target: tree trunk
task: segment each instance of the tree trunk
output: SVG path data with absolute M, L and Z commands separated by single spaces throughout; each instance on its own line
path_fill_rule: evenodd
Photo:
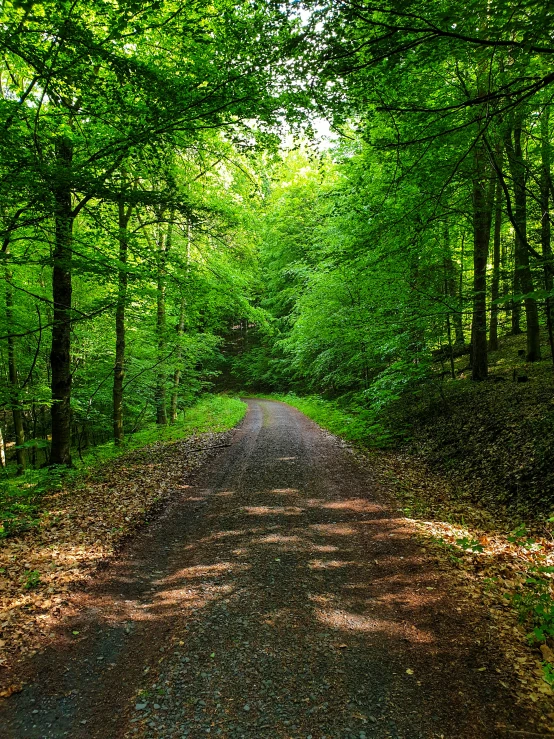
M 173 379 L 173 384 L 170 407 L 170 420 L 171 424 L 175 423 L 177 419 L 177 414 L 178 392 L 180 383 L 181 375 L 182 348 L 180 344 L 184 332 L 185 322 L 185 312 L 186 304 L 185 297 L 182 295 L 180 305 L 179 321 L 177 329 L 179 346 L 177 352 L 177 361 Z
M 23 413 L 21 407 L 19 395 L 19 387 L 15 341 L 13 335 L 8 335 L 7 343 L 8 361 L 8 370 L 10 390 L 10 401 L 13 417 L 15 440 L 16 447 L 15 448 L 17 464 L 17 474 L 23 474 L 26 467 L 26 452 L 23 446 L 25 440 L 25 436 L 23 420 Z M 13 331 L 13 293 L 10 284 L 13 275 L 6 271 L 6 319 L 8 332 Z
M 521 302 L 513 300 L 511 302 L 511 332 L 514 336 L 522 334 L 521 323 Z M 513 264 L 514 264 L 512 280 L 512 293 L 516 295 L 521 293 L 520 274 L 516 254 L 517 246 L 514 242 L 514 255 Z
M 448 228 L 449 227 L 445 227 L 444 237 L 445 239 L 445 257 L 444 261 L 445 281 L 445 294 L 450 305 L 459 307 L 461 304 L 460 296 L 457 289 L 458 282 L 456 278 L 456 267 L 452 258 Z M 447 316 L 447 326 L 449 337 L 451 334 L 451 327 L 454 326 L 455 338 L 454 346 L 463 346 L 465 342 L 462 321 L 462 316 L 461 312 L 458 308 L 454 308 Z
M 527 217 L 525 166 L 521 144 L 522 128 L 522 121 L 520 115 L 514 120 L 513 135 L 508 134 L 507 145 L 507 150 L 513 184 L 515 208 L 515 220 L 518 226 L 515 236 L 515 268 L 518 276 L 519 286 L 526 296 L 524 300 L 526 319 L 527 353 L 526 357 L 527 361 L 535 361 L 541 359 L 539 320 L 536 300 L 529 296 L 534 289 L 529 260 L 529 254 L 526 247 Z
M 541 225 L 541 241 L 542 253 L 545 266 L 544 272 L 545 288 L 550 293 L 553 288 L 553 277 L 547 266 L 552 266 L 551 231 L 549 208 L 550 172 L 550 160 L 549 107 L 545 106 L 541 116 Z M 545 307 L 549 342 L 552 360 L 554 363 L 554 342 L 552 297 L 547 296 Z
M 493 246 L 493 264 L 491 286 L 491 301 L 489 335 L 489 351 L 494 351 L 498 350 L 498 315 L 499 307 L 497 302 L 500 292 L 500 266 L 501 244 L 502 206 L 502 188 L 500 179 L 499 178 L 496 187 Z
M 474 275 L 473 284 L 472 345 L 472 380 L 477 381 L 485 380 L 488 374 L 487 335 L 486 275 L 492 215 L 492 196 L 494 192 L 494 181 L 490 175 L 490 170 L 487 165 L 486 152 L 482 146 L 476 146 L 475 151 L 475 167 L 472 198 L 473 204 L 473 235 L 474 239 L 473 270 Z
M 71 195 L 71 171 L 73 152 L 71 141 L 64 138 L 57 143 L 56 156 L 58 167 L 57 180 L 53 190 L 55 202 L 55 246 L 53 256 L 53 270 L 52 285 L 54 310 L 53 314 L 52 343 L 50 357 L 52 376 L 52 407 L 51 411 L 52 423 L 52 433 L 50 463 L 55 464 L 71 465 L 71 411 L 70 406 L 72 377 L 70 364 L 72 279 L 71 267 L 72 259 L 72 240 L 73 218 Z
M 170 221 L 166 235 L 160 230 L 158 257 L 157 286 L 157 320 L 156 325 L 158 341 L 158 367 L 155 396 L 156 410 L 156 421 L 158 425 L 167 425 L 166 394 L 166 377 L 164 357 L 166 350 L 166 319 L 165 296 L 165 270 L 167 254 L 171 245 L 171 237 L 172 225 Z
M 5 444 L 4 437 L 1 425 L 0 427 L 0 467 L 5 470 L 6 469 L 6 465 Z
M 127 263 L 128 241 L 127 229 L 131 214 L 131 207 L 126 209 L 122 193 L 118 206 L 119 251 L 118 291 L 115 322 L 116 338 L 113 395 L 113 427 L 114 441 L 116 445 L 122 445 L 124 438 L 123 411 L 123 386 L 125 371 L 125 313 L 127 294 L 128 276 L 126 267 Z

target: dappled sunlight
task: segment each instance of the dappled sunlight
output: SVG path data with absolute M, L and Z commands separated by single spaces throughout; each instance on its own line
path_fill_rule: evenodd
M 248 506 L 243 508 L 243 510 L 247 515 L 256 516 L 273 515 L 296 516 L 301 515 L 305 513 L 305 509 L 295 506 L 280 507 L 278 506 Z
M 179 580 L 185 581 L 202 579 L 207 580 L 213 578 L 217 578 L 222 575 L 231 574 L 237 571 L 239 565 L 229 562 L 223 562 L 221 563 L 206 565 L 198 565 L 180 569 L 158 581 L 156 584 L 164 585 L 173 583 Z M 240 565 L 242 571 L 245 567 L 244 565 Z
M 385 631 L 396 630 L 391 622 L 368 617 L 363 617 L 357 614 L 353 614 L 343 610 L 335 609 L 323 610 L 325 609 L 316 609 L 314 615 L 318 622 L 328 627 L 339 630 L 371 632 L 376 631 Z
M 361 498 L 355 498 L 336 501 L 320 504 L 323 509 L 342 511 L 350 511 L 356 513 L 379 513 L 383 512 L 382 507 L 374 503 L 370 503 L 367 499 Z
M 309 498 L 304 501 L 305 505 L 310 508 L 322 508 L 324 501 L 325 503 L 324 499 L 320 498 Z
M 315 616 L 318 622 L 330 628 L 345 632 L 364 633 L 379 632 L 395 639 L 406 639 L 406 623 L 357 614 L 341 609 L 326 609 L 320 608 L 315 610 Z M 419 643 L 431 644 L 435 642 L 435 636 L 418 628 L 417 633 L 417 639 Z
M 356 531 L 353 527 L 342 524 L 330 523 L 328 524 L 312 524 L 308 527 L 316 533 L 321 535 L 344 536 L 352 536 L 356 535 Z
M 231 596 L 235 589 L 233 585 L 219 585 L 211 588 L 209 595 L 200 590 L 186 590 L 175 588 L 160 591 L 156 593 L 151 604 L 145 604 L 141 607 L 146 610 L 150 610 L 155 617 L 157 609 L 161 607 L 165 609 L 177 606 L 179 611 L 184 608 L 193 608 L 195 611 L 199 609 L 204 608 L 209 604 L 218 599 Z
M 334 545 L 312 544 L 310 550 L 315 551 L 322 553 L 332 553 L 336 552 L 340 550 L 340 548 Z
M 231 538 L 241 538 L 249 534 L 255 533 L 257 531 L 265 531 L 266 527 L 259 527 L 256 529 L 231 529 L 215 532 L 207 536 L 196 539 L 193 542 L 182 547 L 182 551 L 195 550 L 200 544 L 207 544 Z
M 303 544 L 303 539 L 296 535 L 268 534 L 268 535 L 251 540 L 253 544 L 275 544 L 282 545 L 286 549 L 292 545 Z
M 348 567 L 358 567 L 362 565 L 358 562 L 351 561 L 331 560 L 325 560 L 315 559 L 317 560 L 312 560 L 308 563 L 308 567 L 315 570 L 320 569 L 334 569 Z
M 139 661 L 139 675 L 149 675 L 137 689 L 157 690 L 163 670 L 169 670 L 162 685 L 180 686 L 175 695 L 187 718 L 206 716 L 206 727 L 219 726 L 218 701 L 229 715 L 237 707 L 244 722 L 268 707 L 255 702 L 264 682 L 288 711 L 307 717 L 310 709 L 320 704 L 323 724 L 329 715 L 366 716 L 367 709 L 355 704 L 353 715 L 346 701 L 361 696 L 372 669 L 384 685 L 395 684 L 397 677 L 417 684 L 411 668 L 433 673 L 435 664 L 453 664 L 465 654 L 449 637 L 459 623 L 449 612 L 447 597 L 413 536 L 413 525 L 364 497 L 363 488 L 347 481 L 344 499 L 317 479 L 298 481 L 283 465 L 280 477 L 272 478 L 276 465 L 271 458 L 266 470 L 256 457 L 250 473 L 242 462 L 218 491 L 201 486 L 192 489 L 185 503 L 148 530 L 128 556 L 111 564 L 108 586 L 93 587 L 80 599 L 81 613 L 77 624 L 59 623 L 55 631 L 68 643 L 82 641 L 81 654 L 93 654 L 87 665 L 97 659 L 92 638 L 86 646 L 87 624 L 92 624 L 99 641 L 119 638 L 113 659 L 122 675 L 131 661 Z M 304 691 L 315 673 L 324 677 L 317 685 L 327 685 L 345 701 L 335 707 L 324 689 Z M 73 551 L 50 551 L 52 562 L 62 559 L 79 564 L 82 553 L 77 545 Z M 46 631 L 45 618 L 34 605 L 36 626 Z M 24 593 L 18 608 L 28 610 L 34 594 Z M 272 736 L 292 736 L 292 730 L 271 726 Z M 224 698 L 216 698 L 210 716 L 205 709 L 223 684 Z M 174 683 L 170 665 L 178 665 L 179 682 Z M 160 720 L 156 712 L 147 700 L 152 720 Z M 259 735 L 269 735 L 264 726 Z

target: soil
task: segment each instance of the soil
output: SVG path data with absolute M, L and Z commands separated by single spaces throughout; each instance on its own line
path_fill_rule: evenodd
M 513 686 L 491 637 L 487 610 L 465 599 L 454 579 L 421 544 L 413 529 L 386 501 L 368 468 L 361 466 L 347 448 L 288 405 L 250 399 L 248 415 L 228 447 L 202 469 L 193 484 L 180 491 L 156 522 L 142 532 L 74 602 L 77 614 L 60 624 L 55 644 L 28 662 L 26 688 L 3 702 L 0 712 L 1 739 L 66 737 L 90 739 L 200 737 L 289 739 L 410 738 L 481 739 L 510 736 L 533 736 L 533 718 L 513 701 Z

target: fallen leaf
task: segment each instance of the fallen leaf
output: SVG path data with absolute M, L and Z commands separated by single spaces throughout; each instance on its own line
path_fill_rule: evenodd
M 550 647 L 546 644 L 541 644 L 540 649 L 544 660 L 549 663 L 554 664 L 554 653 Z
M 20 684 L 12 684 L 2 691 L 0 693 L 0 697 L 4 698 L 8 698 L 12 695 L 20 692 L 23 690 L 23 686 Z

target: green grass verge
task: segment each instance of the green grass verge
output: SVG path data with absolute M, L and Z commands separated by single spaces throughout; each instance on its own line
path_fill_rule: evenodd
M 193 406 L 185 410 L 184 415 L 176 424 L 164 427 L 150 426 L 128 437 L 123 445 L 118 447 L 111 442 L 87 450 L 82 459 L 75 459 L 75 467 L 71 469 L 29 469 L 20 477 L 5 477 L 0 480 L 0 539 L 24 531 L 37 525 L 42 495 L 53 492 L 93 472 L 95 468 L 130 451 L 138 449 L 157 442 L 169 443 L 198 434 L 224 432 L 234 427 L 245 416 L 247 405 L 237 398 L 224 395 L 205 395 Z

